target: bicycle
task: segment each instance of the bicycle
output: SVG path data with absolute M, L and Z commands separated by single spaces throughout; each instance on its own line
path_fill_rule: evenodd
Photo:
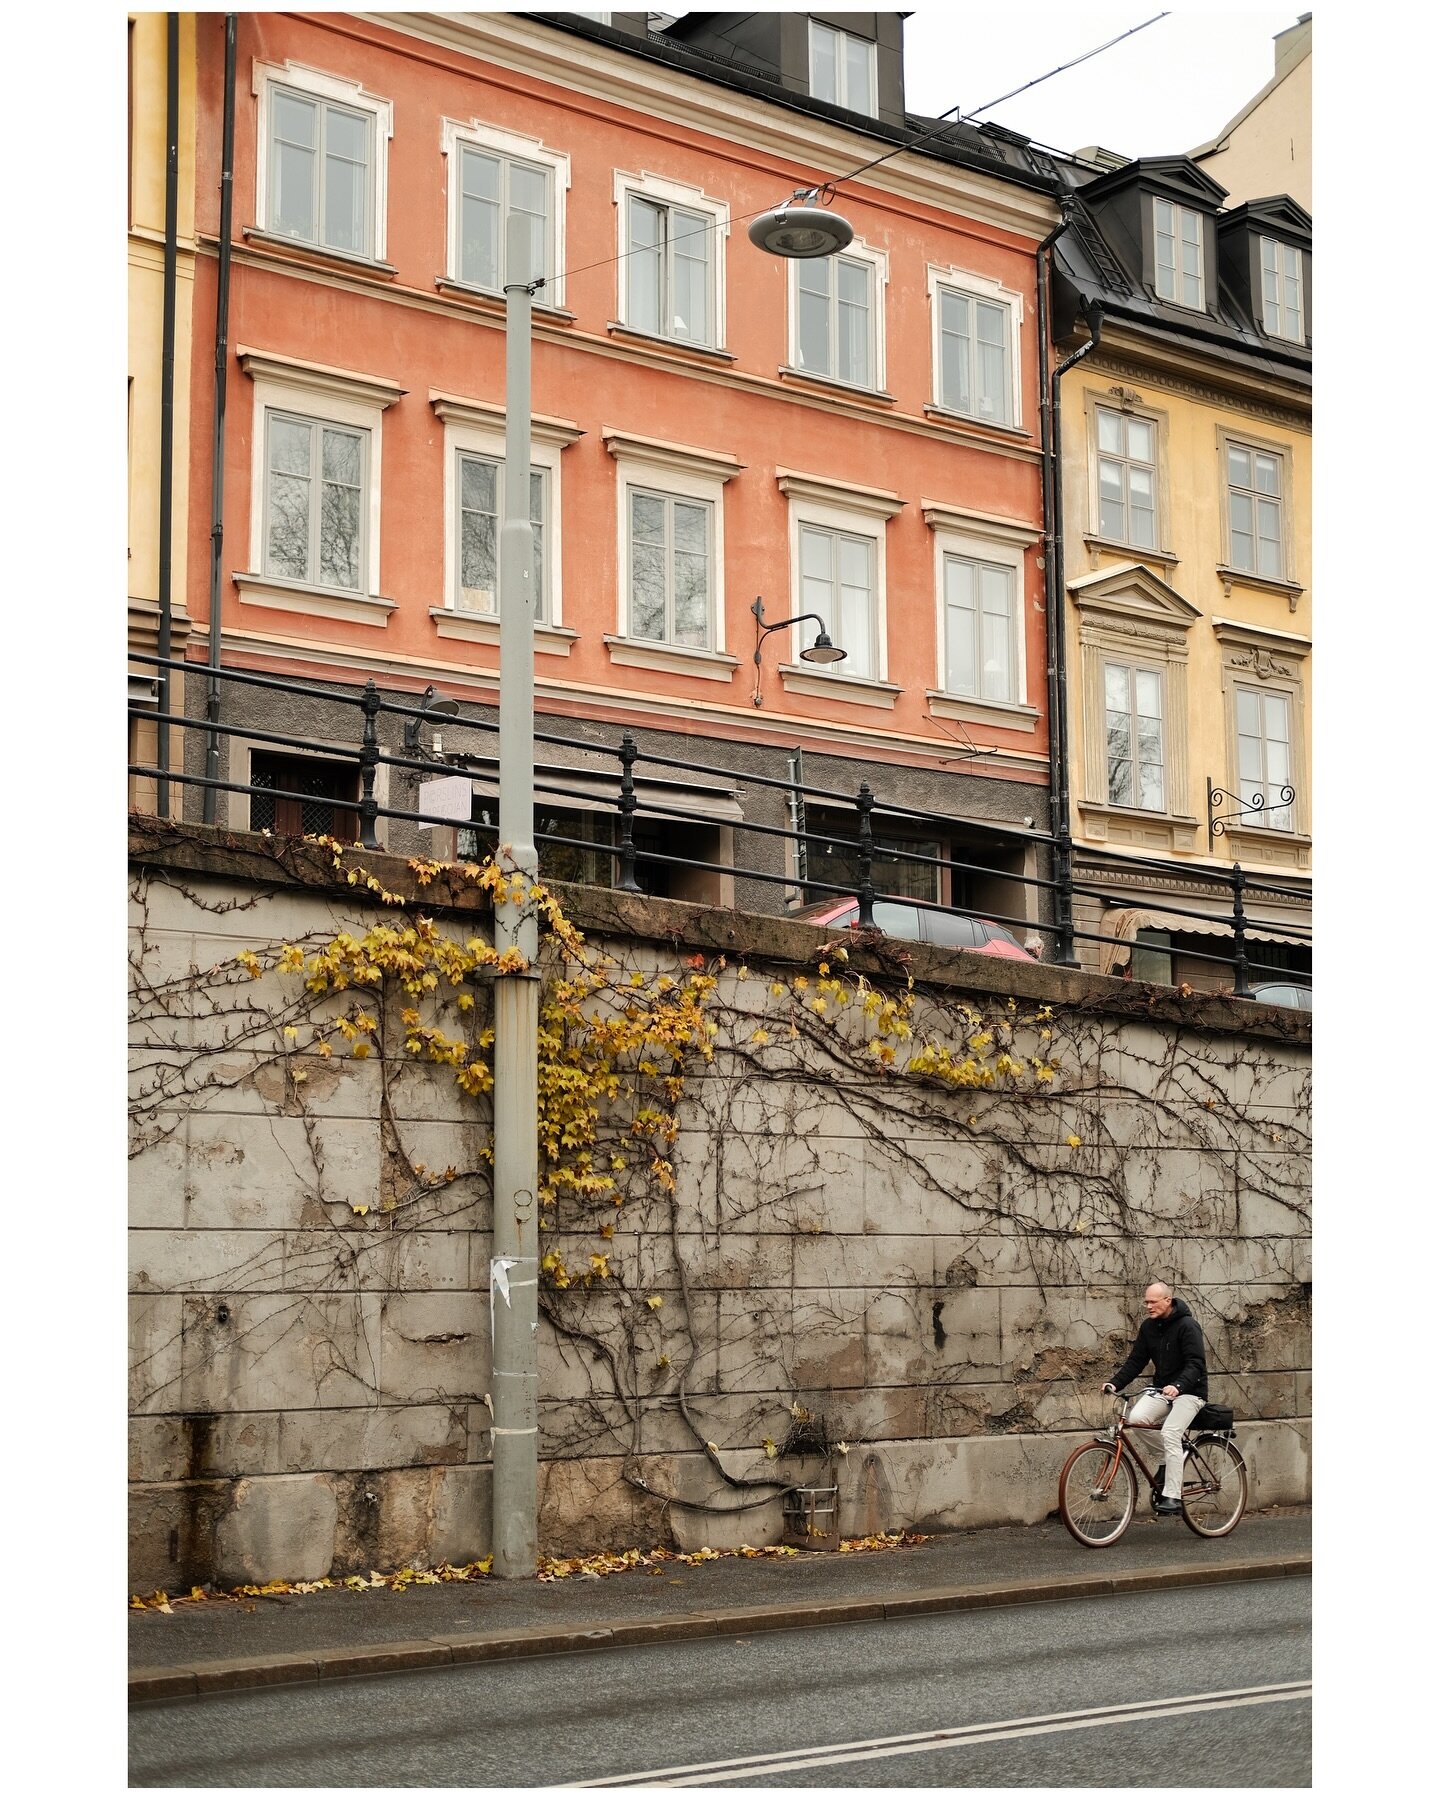
M 1098 1548 L 1117 1543 L 1134 1518 L 1138 1494 L 1137 1465 L 1150 1491 L 1153 1508 L 1163 1493 L 1164 1457 L 1153 1474 L 1127 1428 L 1127 1401 L 1117 1395 L 1112 1424 L 1091 1443 L 1080 1446 L 1066 1460 L 1059 1479 L 1059 1510 L 1070 1536 L 1086 1547 Z M 1181 1506 L 1185 1525 L 1202 1537 L 1220 1538 L 1232 1532 L 1244 1513 L 1248 1498 L 1248 1470 L 1233 1440 L 1233 1415 L 1228 1408 L 1203 1407 L 1184 1436 Z

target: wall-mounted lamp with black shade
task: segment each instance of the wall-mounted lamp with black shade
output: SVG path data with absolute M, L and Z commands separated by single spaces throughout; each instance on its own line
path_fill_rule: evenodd
M 456 718 L 460 709 L 458 701 L 452 697 L 439 695 L 434 685 L 429 684 L 422 695 L 420 713 L 406 720 L 403 737 L 404 749 L 409 752 L 418 753 L 420 749 L 420 734 L 425 722 L 437 722 L 442 718 Z M 433 743 L 434 754 L 439 755 L 442 749 L 438 730 Z
M 762 706 L 761 683 L 761 656 L 763 644 L 769 633 L 809 620 L 814 621 L 819 628 L 813 645 L 798 652 L 802 660 L 822 665 L 834 664 L 846 658 L 847 652 L 833 644 L 826 631 L 823 617 L 813 612 L 804 613 L 773 623 L 765 623 L 763 599 L 757 596 L 750 610 L 756 621 L 756 643 L 753 657 L 756 673 L 752 703 L 757 708 Z

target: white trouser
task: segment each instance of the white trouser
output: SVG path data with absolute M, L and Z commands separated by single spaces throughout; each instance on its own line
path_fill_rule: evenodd
M 1164 1496 L 1179 1500 L 1182 1490 L 1183 1449 L 1182 1436 L 1196 1414 L 1207 1403 L 1200 1396 L 1182 1394 L 1172 1401 L 1156 1390 L 1150 1389 L 1132 1403 L 1128 1413 L 1128 1425 L 1152 1430 L 1158 1427 L 1164 1451 Z

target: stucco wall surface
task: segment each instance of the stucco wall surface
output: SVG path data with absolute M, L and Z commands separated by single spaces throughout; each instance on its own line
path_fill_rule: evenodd
M 602 1246 L 595 1209 L 560 1209 L 542 1243 L 581 1269 L 603 1247 L 611 1279 L 543 1295 L 540 1331 L 541 1543 L 549 1551 L 663 1542 L 764 1544 L 781 1534 L 780 1501 L 724 1480 L 816 1481 L 824 1464 L 784 1450 L 800 1408 L 832 1441 L 843 1532 L 1036 1521 L 1052 1510 L 1062 1456 L 1107 1410 L 1096 1392 L 1128 1348 L 1146 1279 L 1170 1278 L 1200 1318 L 1211 1353 L 1211 1396 L 1236 1407 L 1256 1505 L 1301 1501 L 1309 1488 L 1309 1024 L 1265 1008 L 915 946 L 908 970 L 915 976 L 917 1041 L 968 1005 L 990 1017 L 1016 999 L 1016 1053 L 1055 1055 L 1061 1072 L 1045 1086 L 956 1091 L 871 1067 L 818 1021 L 789 1040 L 773 986 L 814 965 L 822 933 L 784 920 L 573 889 L 567 897 L 590 938 L 634 966 L 685 975 L 697 953 L 715 974 L 716 1060 L 687 1079 L 673 1153 L 677 1184 L 613 1207 Z M 269 969 L 253 981 L 234 956 L 364 927 L 377 913 L 326 883 L 322 857 L 289 874 L 260 838 L 137 831 L 132 837 L 131 1584 L 135 1591 L 469 1560 L 489 1548 L 489 1114 L 442 1070 L 383 1054 L 362 1060 L 300 1056 L 286 1035 L 302 985 Z M 460 936 L 486 930 L 486 918 L 465 904 L 441 921 Z M 405 886 L 404 863 L 367 857 L 387 885 Z M 775 1042 L 758 1051 L 749 1032 L 768 1018 Z

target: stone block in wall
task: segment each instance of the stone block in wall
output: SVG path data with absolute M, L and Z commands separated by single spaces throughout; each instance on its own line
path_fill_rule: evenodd
M 1170 1265 L 1173 1273 L 1164 1272 L 1158 1259 L 1155 1267 L 1181 1291 L 1238 1283 L 1277 1283 L 1285 1287 L 1309 1277 L 1309 1237 L 1219 1237 L 1205 1236 L 1172 1239 Z
M 380 1396 L 381 1317 L 382 1295 L 355 1292 L 326 1294 L 227 1294 L 183 1299 L 184 1334 L 181 1358 L 180 1407 L 189 1412 L 246 1412 L 370 1404 Z
M 676 1480 L 677 1458 L 645 1458 L 634 1471 L 658 1490 L 648 1494 L 626 1479 L 619 1457 L 594 1457 L 549 1463 L 540 1469 L 539 1536 L 542 1551 L 553 1554 L 582 1554 L 593 1550 L 654 1546 L 667 1541 L 665 1496 L 681 1491 Z
M 335 1558 L 338 1513 L 336 1495 L 330 1480 L 322 1475 L 273 1476 L 246 1479 L 235 1484 L 230 1507 L 218 1524 L 215 1536 L 215 1580 L 222 1586 L 273 1580 L 313 1580 L 329 1574 Z
M 926 1234 L 960 1231 L 980 1225 L 994 1211 L 1002 1161 L 994 1145 L 962 1138 L 904 1137 L 897 1133 L 893 1138 L 874 1138 L 865 1144 L 864 1231 L 882 1234 Z
M 205 1073 L 188 1087 L 183 1100 L 194 1114 L 300 1115 L 301 1102 L 290 1080 L 284 1057 L 240 1049 L 217 1050 L 205 1058 Z M 305 1056 L 304 1111 L 316 1116 L 369 1120 L 372 1124 L 380 1113 L 381 1071 L 379 1059 L 336 1056 L 328 1058 Z
M 707 1080 L 704 1091 L 706 1120 L 728 1141 L 771 1143 L 864 1137 L 866 1128 L 851 1106 L 811 1080 L 747 1073 L 726 1081 L 723 1075 Z
M 447 1399 L 475 1399 L 489 1390 L 491 1381 L 491 1326 L 489 1293 L 457 1292 L 391 1293 L 382 1300 L 380 1319 L 380 1389 L 388 1400 L 429 1402 Z
M 328 1230 L 313 1229 L 287 1234 L 284 1240 L 286 1288 L 321 1292 L 338 1284 L 392 1294 L 471 1289 L 472 1233 L 462 1230 L 429 1230 L 401 1227 L 392 1215 L 357 1217 L 352 1213 L 339 1228 Z
M 1203 1329 L 1214 1366 L 1236 1372 L 1289 1371 L 1311 1367 L 1310 1299 L 1298 1287 L 1288 1284 L 1236 1284 L 1197 1290 L 1191 1302 Z
M 1033 1435 L 993 1435 L 921 1442 L 909 1441 L 871 1444 L 862 1457 L 846 1457 L 840 1473 L 840 1523 L 843 1536 L 901 1527 L 923 1531 L 964 1531 L 993 1525 L 1038 1523 L 1057 1507 L 1058 1471 L 1066 1453 L 1065 1440 Z
M 792 1279 L 792 1249 L 797 1255 L 803 1241 L 789 1233 L 703 1232 L 687 1229 L 685 1221 L 676 1233 L 648 1233 L 636 1239 L 638 1285 L 646 1291 L 668 1293 L 680 1289 L 682 1268 L 684 1287 L 702 1291 L 789 1287 Z
M 184 1117 L 177 1117 L 160 1125 L 160 1134 L 129 1161 L 127 1189 L 127 1207 L 130 1224 L 135 1227 L 177 1228 L 185 1224 L 187 1148 Z
M 280 1419 L 275 1413 L 201 1413 L 132 1417 L 130 1424 L 130 1480 L 144 1483 L 213 1478 L 235 1479 L 242 1476 L 281 1472 Z
M 197 1230 L 264 1228 L 277 1230 L 337 1223 L 354 1200 L 373 1203 L 378 1188 L 379 1140 L 375 1120 L 236 1115 L 218 1108 L 192 1115 L 188 1122 L 188 1154 L 185 1170 L 186 1225 Z
M 160 1589 L 172 1595 L 214 1579 L 216 1529 L 231 1504 L 232 1483 L 222 1481 L 183 1481 L 133 1484 L 129 1490 L 127 1579 L 130 1592 L 148 1595 Z
M 128 1302 L 129 1375 L 129 1407 L 132 1414 L 158 1413 L 176 1410 L 179 1405 L 182 1385 L 183 1302 L 178 1295 L 131 1295 Z
M 1297 1374 L 1293 1371 L 1253 1372 L 1249 1371 L 1223 1372 L 1211 1367 L 1208 1381 L 1209 1399 L 1216 1404 L 1233 1407 L 1236 1420 L 1292 1419 L 1299 1415 Z
M 833 1290 L 822 1297 L 776 1289 L 720 1294 L 719 1378 L 723 1391 L 787 1394 L 800 1387 L 849 1386 L 864 1378 L 864 1293 L 859 1290 Z
M 388 1097 L 392 1115 L 398 1124 L 443 1123 L 480 1127 L 487 1131 L 492 1128 L 493 1116 L 489 1099 L 469 1096 L 455 1083 L 452 1072 L 401 1055 L 392 1060 L 389 1070 Z
M 836 1231 L 861 1230 L 863 1219 L 863 1146 L 856 1137 L 811 1135 L 803 1138 L 775 1135 L 727 1136 L 707 1153 L 719 1156 L 718 1228 L 724 1233 L 804 1232 L 817 1224 Z
M 676 1548 L 686 1553 L 706 1548 L 721 1551 L 734 1551 L 743 1547 L 758 1548 L 778 1544 L 783 1537 L 784 1521 L 782 1502 L 778 1495 L 763 1499 L 742 1496 L 736 1498 L 744 1504 L 703 1509 L 672 1503 L 667 1518 L 671 1538 Z
M 540 1402 L 537 1408 L 539 1456 L 545 1460 L 601 1455 L 625 1455 L 637 1442 L 637 1416 L 643 1402 L 597 1391 L 584 1398 Z M 693 1447 L 693 1435 L 675 1432 L 676 1442 L 650 1444 L 652 1450 L 687 1449 Z
M 1236 1441 L 1246 1461 L 1250 1479 L 1249 1508 L 1283 1505 L 1304 1505 L 1311 1499 L 1311 1419 L 1270 1420 L 1260 1424 L 1244 1424 L 1237 1418 Z
M 1050 1379 L 1073 1372 L 1078 1379 L 1103 1381 L 1132 1341 L 1137 1322 L 1133 1295 L 1124 1291 L 1073 1287 L 1047 1290 L 1010 1288 L 999 1290 L 1002 1343 L 1002 1373 L 1018 1381 L 1037 1375 Z
M 465 1462 L 469 1450 L 469 1406 L 461 1402 L 447 1405 L 398 1405 L 300 1410 L 278 1414 L 275 1470 L 286 1473 L 369 1470 L 418 1465 L 447 1465 Z
M 916 1234 L 887 1233 L 827 1234 L 798 1236 L 793 1241 L 793 1284 L 796 1291 L 841 1288 L 882 1289 L 896 1287 L 903 1291 L 932 1285 L 934 1278 L 933 1238 Z
M 270 1230 L 205 1230 L 132 1229 L 128 1234 L 131 1292 L 213 1293 L 272 1292 L 286 1288 L 284 1239 Z

